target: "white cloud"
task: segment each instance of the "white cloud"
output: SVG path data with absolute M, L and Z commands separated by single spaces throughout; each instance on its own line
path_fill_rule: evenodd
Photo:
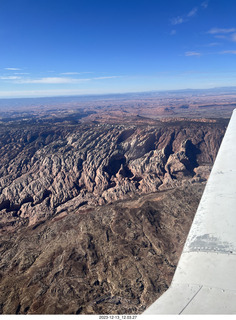
M 5 70 L 14 71 L 19 71 L 23 69 L 18 68 L 4 68 Z
M 220 34 L 213 36 L 218 39 L 228 39 L 230 38 L 225 35 Z
M 174 30 L 171 30 L 170 35 L 175 35 L 176 34 L 176 30 L 172 29 Z
M 185 22 L 187 22 L 196 15 L 199 9 L 198 7 L 194 7 L 193 9 L 186 14 L 183 14 L 185 15 L 175 17 L 170 20 L 172 25 L 176 25 L 181 24 Z M 207 4 L 206 5 L 206 0 L 205 3 L 205 8 Z M 203 7 L 203 2 L 202 5 Z
M 209 1 L 205 1 L 201 3 L 201 6 L 205 9 L 208 7 Z
M 81 82 L 88 81 L 92 79 L 76 79 L 72 78 L 54 77 L 44 77 L 46 78 L 34 79 L 24 79 L 20 81 L 20 83 L 37 84 L 69 84 Z
M 111 79 L 121 77 L 119 76 L 106 76 L 102 77 L 96 77 L 91 79 L 98 80 L 107 79 Z
M 201 53 L 192 51 L 187 51 L 189 52 L 185 52 L 185 56 L 201 56 Z
M 18 72 L 14 72 L 14 74 L 19 75 L 29 75 L 31 73 L 26 73 Z
M 225 50 L 227 51 L 222 51 L 221 54 L 236 54 L 236 50 Z
M 198 10 L 198 8 L 196 7 L 192 9 L 187 15 L 187 17 L 191 17 L 195 16 Z
M 78 75 L 81 73 L 77 72 L 67 72 L 63 73 L 59 73 L 62 75 Z
M 210 29 L 207 33 L 212 34 L 227 34 L 231 33 L 236 32 L 236 29 L 234 28 L 214 28 Z
M 233 33 L 231 36 L 231 40 L 234 42 L 236 42 L 236 33 Z
M 220 39 L 224 39 L 230 41 L 236 42 L 236 28 L 213 28 L 208 31 L 207 32 L 207 33 L 212 35 L 216 38 Z
M 172 18 L 171 21 L 172 25 L 176 25 L 181 24 L 186 21 L 181 17 L 179 15 L 178 17 Z
M 210 47 L 219 46 L 221 44 L 218 42 L 213 42 L 208 44 L 205 46 Z
M 59 77 L 46 77 L 35 79 L 29 78 L 25 78 L 18 76 L 2 76 L 1 78 L 0 76 L 0 80 L 11 80 L 19 84 L 77 84 L 89 81 L 95 80 L 99 80 L 112 79 L 120 77 L 121 76 L 103 76 L 99 77 L 83 78 L 79 78 Z
M 0 80 L 18 80 L 22 78 L 18 76 L 17 76 L 2 76 L 1 75 Z
M 94 72 L 65 72 L 63 73 L 59 73 L 62 75 L 73 75 L 86 74 L 90 74 Z

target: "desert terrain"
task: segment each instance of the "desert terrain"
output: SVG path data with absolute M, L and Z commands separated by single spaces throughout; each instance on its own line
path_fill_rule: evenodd
M 169 287 L 182 249 L 233 109 L 236 105 L 236 90 L 223 88 L 219 90 L 192 91 L 161 93 L 157 92 L 108 96 L 0 100 L 0 109 L 0 261 L 0 313 L 5 314 L 140 314 Z

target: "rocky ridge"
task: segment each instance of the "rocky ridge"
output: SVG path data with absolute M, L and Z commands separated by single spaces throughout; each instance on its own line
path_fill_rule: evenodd
M 171 188 L 185 184 L 189 184 L 206 181 L 224 133 L 225 127 L 222 123 L 186 123 L 180 122 L 165 124 L 157 121 L 157 125 L 146 126 L 97 124 L 62 125 L 53 127 L 40 126 L 28 128 L 13 128 L 1 132 L 0 159 L 0 213 L 1 233 L 5 230 L 13 230 L 20 226 L 31 226 L 52 216 L 68 214 L 76 209 L 80 210 L 132 197 L 137 194 L 143 194 Z

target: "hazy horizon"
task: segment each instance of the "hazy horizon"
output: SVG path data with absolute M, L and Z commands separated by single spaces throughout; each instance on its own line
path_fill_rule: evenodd
M 201 88 L 184 88 L 180 89 L 152 90 L 143 91 L 117 92 L 106 93 L 76 94 L 67 94 L 42 96 L 41 95 L 37 96 L 32 96 L 0 97 L 0 101 L 19 100 L 35 100 L 46 99 L 44 100 L 51 99 L 63 99 L 76 98 L 80 99 L 84 98 L 86 99 L 91 98 L 91 100 L 94 98 L 102 98 L 100 99 L 111 97 L 115 98 L 124 96 L 128 97 L 132 97 L 136 95 L 142 96 L 143 95 L 156 95 L 169 94 L 174 93 L 172 94 L 186 93 L 184 94 L 190 93 L 197 92 L 195 93 L 202 92 L 207 92 L 211 93 L 213 91 L 219 93 L 219 94 L 227 92 L 231 93 L 232 92 L 236 92 L 236 86 L 221 86 L 223 87 Z

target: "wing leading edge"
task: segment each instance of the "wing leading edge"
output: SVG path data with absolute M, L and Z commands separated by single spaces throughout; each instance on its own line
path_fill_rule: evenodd
M 198 208 L 172 281 L 170 288 L 145 311 L 144 314 L 236 314 L 236 146 L 236 108 L 233 113 L 224 137 Z

